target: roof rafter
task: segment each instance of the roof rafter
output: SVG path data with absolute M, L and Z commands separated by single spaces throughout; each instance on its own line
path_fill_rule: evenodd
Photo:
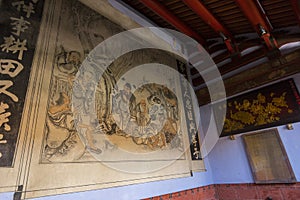
M 191 28 L 188 26 L 181 20 L 177 17 L 171 12 L 163 5 L 158 1 L 156 0 L 138 0 L 142 3 L 158 15 L 166 21 L 172 25 L 185 34 L 193 38 L 199 42 L 200 44 L 205 45 L 206 43 L 205 39 L 203 38 Z
M 205 22 L 212 28 L 214 29 L 214 31 L 218 33 L 223 38 L 228 50 L 229 50 L 230 53 L 234 53 L 236 50 L 235 46 L 233 43 L 233 37 L 230 31 L 227 29 L 225 27 L 222 23 L 218 21 L 214 15 L 198 0 L 182 0 L 185 4 L 199 16 Z
M 291 3 L 294 11 L 297 18 L 298 23 L 300 26 L 300 1 L 298 0 L 290 0 Z
M 270 33 L 272 28 L 272 26 L 269 21 L 267 17 L 258 0 L 235 0 L 235 1 L 243 12 L 250 22 L 252 26 L 263 40 L 264 40 L 268 48 L 268 49 L 273 50 L 271 49 L 277 48 L 277 44 L 276 40 L 272 37 Z

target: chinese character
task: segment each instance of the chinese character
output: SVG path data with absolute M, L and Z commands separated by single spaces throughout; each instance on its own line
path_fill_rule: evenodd
M 195 133 L 193 136 L 192 134 L 192 142 L 194 145 L 195 147 L 198 143 Z
M 193 119 L 193 114 L 191 110 L 189 110 L 188 109 L 187 114 L 189 121 L 192 121 Z
M 11 128 L 7 123 L 8 121 L 9 123 L 9 121 L 8 117 L 11 116 L 11 113 L 6 111 L 9 107 L 9 105 L 5 103 L 1 102 L 0 103 L 0 126 L 1 128 L 3 124 L 4 126 L 4 130 L 6 131 L 10 131 L 11 129 Z M 0 142 L 1 140 L 3 138 L 0 138 Z
M 182 83 L 181 81 L 182 86 L 185 91 L 187 90 L 188 90 L 188 81 L 184 78 L 182 78 Z M 187 92 L 188 92 L 189 91 L 187 91 Z
M 186 106 L 185 107 L 190 110 L 192 109 L 191 101 L 188 99 L 186 99 L 185 104 L 186 102 Z
M 0 80 L 0 93 L 1 95 L 2 93 L 7 95 L 7 96 L 11 97 L 11 98 L 14 102 L 18 102 L 18 97 L 12 93 L 6 90 L 7 89 L 13 85 L 13 82 L 8 80 Z M 1 88 L 1 86 L 2 86 L 4 87 Z
M 191 133 L 195 131 L 196 131 L 196 125 L 192 120 L 192 123 L 191 121 L 189 125 L 190 127 L 189 129 L 190 133 Z
M 0 74 L 6 74 L 13 78 L 14 77 L 18 75 L 23 69 L 24 68 L 22 64 L 17 61 L 8 59 L 0 59 Z
M 18 38 L 17 40 L 11 35 L 8 37 L 4 37 L 4 44 L 0 45 L 1 48 L 2 46 L 2 51 L 4 51 L 8 53 L 10 51 L 12 51 L 13 54 L 19 51 L 18 59 L 21 60 L 23 59 L 23 51 L 25 51 L 27 50 L 26 46 L 27 40 L 23 40 L 22 43 Z
M 27 50 L 26 46 L 27 40 L 23 40 L 21 43 L 19 39 L 17 39 L 17 40 L 14 44 L 14 45 L 10 47 L 10 48 L 12 52 L 13 53 L 17 53 L 15 52 L 19 51 L 18 59 L 21 60 L 22 60 L 23 56 L 23 51 L 26 51 Z
M 10 24 L 14 27 L 12 29 L 17 31 L 15 32 L 11 32 L 15 35 L 20 36 L 20 33 L 26 31 L 24 30 L 28 29 L 28 26 L 27 25 L 31 23 L 27 21 L 21 16 L 20 19 L 18 18 L 11 17 L 10 19 L 13 21 L 15 21 Z
M 3 139 L 4 137 L 4 135 L 2 134 L 0 134 L 0 146 L 2 144 L 6 144 L 7 142 L 8 141 Z M 2 157 L 2 153 L 0 151 L 0 159 Z
M 21 8 L 23 8 L 22 11 L 26 13 L 26 17 L 29 18 L 30 18 L 31 14 L 34 13 L 35 13 L 33 4 L 31 3 L 28 4 L 30 5 L 27 5 L 23 2 L 25 1 L 16 1 L 18 2 L 14 2 L 13 1 L 12 6 L 17 7 L 15 8 L 19 11 L 21 11 Z M 38 1 L 36 0 L 32 2 L 36 3 Z
M 195 159 L 199 159 L 200 157 L 200 152 L 195 148 L 194 147 L 194 151 L 193 155 Z
M 8 37 L 4 37 L 4 44 L 0 45 L 1 48 L 2 46 L 2 51 L 5 51 L 7 54 L 10 50 L 9 47 L 13 45 L 15 41 L 15 38 L 11 35 Z
M 180 62 L 179 63 L 178 67 L 180 71 L 181 72 L 185 72 L 185 67 L 184 63 Z
M 12 6 L 16 7 L 18 11 L 21 11 L 21 7 L 24 5 L 24 1 L 16 1 L 18 2 L 14 2 L 13 1 Z
M 187 88 L 184 93 L 184 97 L 188 99 L 191 99 L 191 95 L 189 94 L 189 90 Z
M 5 137 L 4 136 L 3 134 L 0 134 L 0 144 L 6 144 L 7 142 L 7 140 L 6 140 L 2 139 Z
M 23 5 L 23 11 L 26 13 L 26 17 L 29 18 L 31 14 L 31 13 L 35 13 L 33 4 L 31 3 L 28 4 L 30 5 Z

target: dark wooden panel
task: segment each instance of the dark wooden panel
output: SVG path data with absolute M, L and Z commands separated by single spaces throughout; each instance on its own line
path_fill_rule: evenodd
M 226 117 L 222 131 L 221 136 L 226 136 L 272 127 L 300 121 L 300 96 L 294 81 L 291 77 L 290 79 L 285 80 L 239 95 L 235 97 L 226 99 L 227 108 L 226 113 Z M 217 109 L 221 111 L 225 107 L 216 105 Z
M 246 71 L 241 72 L 235 76 L 225 79 L 224 82 L 227 97 L 237 94 L 243 91 L 251 89 L 271 82 L 277 80 L 281 79 L 300 72 L 299 64 L 300 62 L 300 49 L 294 52 L 277 59 L 265 63 L 254 67 Z M 203 88 L 196 91 L 197 96 L 199 105 L 203 105 L 210 102 L 210 97 L 207 88 Z

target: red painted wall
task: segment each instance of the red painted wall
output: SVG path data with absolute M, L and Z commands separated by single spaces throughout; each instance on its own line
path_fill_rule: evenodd
M 162 195 L 163 196 L 152 197 L 144 200 L 170 200 L 168 199 L 175 200 L 181 200 L 185 199 L 190 200 L 218 200 L 218 198 L 216 196 L 216 190 L 215 185 L 211 185 L 207 186 L 191 189 L 174 193 Z
M 174 200 L 233 200 L 267 200 L 269 197 L 269 200 L 300 200 L 300 183 L 290 184 L 268 184 L 270 185 L 259 184 L 259 185 L 250 183 L 252 184 L 218 184 L 187 190 L 155 197 L 149 198 L 145 200 L 165 200 L 169 199 Z

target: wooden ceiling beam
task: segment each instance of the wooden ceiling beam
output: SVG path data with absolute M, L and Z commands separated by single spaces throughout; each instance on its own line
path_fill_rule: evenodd
M 253 27 L 259 35 L 265 42 L 265 43 L 269 50 L 272 50 L 277 48 L 278 46 L 276 40 L 272 37 L 270 33 L 272 28 L 272 26 L 269 21 L 262 8 L 258 0 L 235 0 L 235 1 L 238 5 L 249 21 Z
M 206 45 L 206 42 L 204 38 L 203 38 L 191 28 L 188 26 L 171 12 L 162 4 L 157 0 L 138 0 L 154 12 L 170 24 L 172 25 L 180 31 L 189 36 L 193 38 L 197 41 L 202 45 Z
M 263 17 L 262 13 L 265 12 L 260 9 L 262 8 L 258 6 L 256 2 L 256 0 L 235 0 L 235 1 L 238 5 L 242 11 L 248 19 L 251 24 L 257 32 L 260 32 L 260 30 L 258 26 L 259 24 L 261 25 L 269 32 L 271 31 L 271 27 L 272 27 L 265 15 Z
M 300 26 L 300 1 L 298 0 L 290 0 L 291 3 L 294 11 L 297 18 L 298 23 Z
M 236 51 L 236 47 L 234 43 L 232 42 L 234 41 L 233 38 L 232 33 L 227 29 L 225 27 L 222 23 L 218 21 L 214 15 L 198 0 L 183 0 L 184 3 L 192 10 L 206 23 L 212 28 L 213 28 L 215 32 L 216 32 L 223 38 L 229 52 L 231 53 L 235 53 Z

